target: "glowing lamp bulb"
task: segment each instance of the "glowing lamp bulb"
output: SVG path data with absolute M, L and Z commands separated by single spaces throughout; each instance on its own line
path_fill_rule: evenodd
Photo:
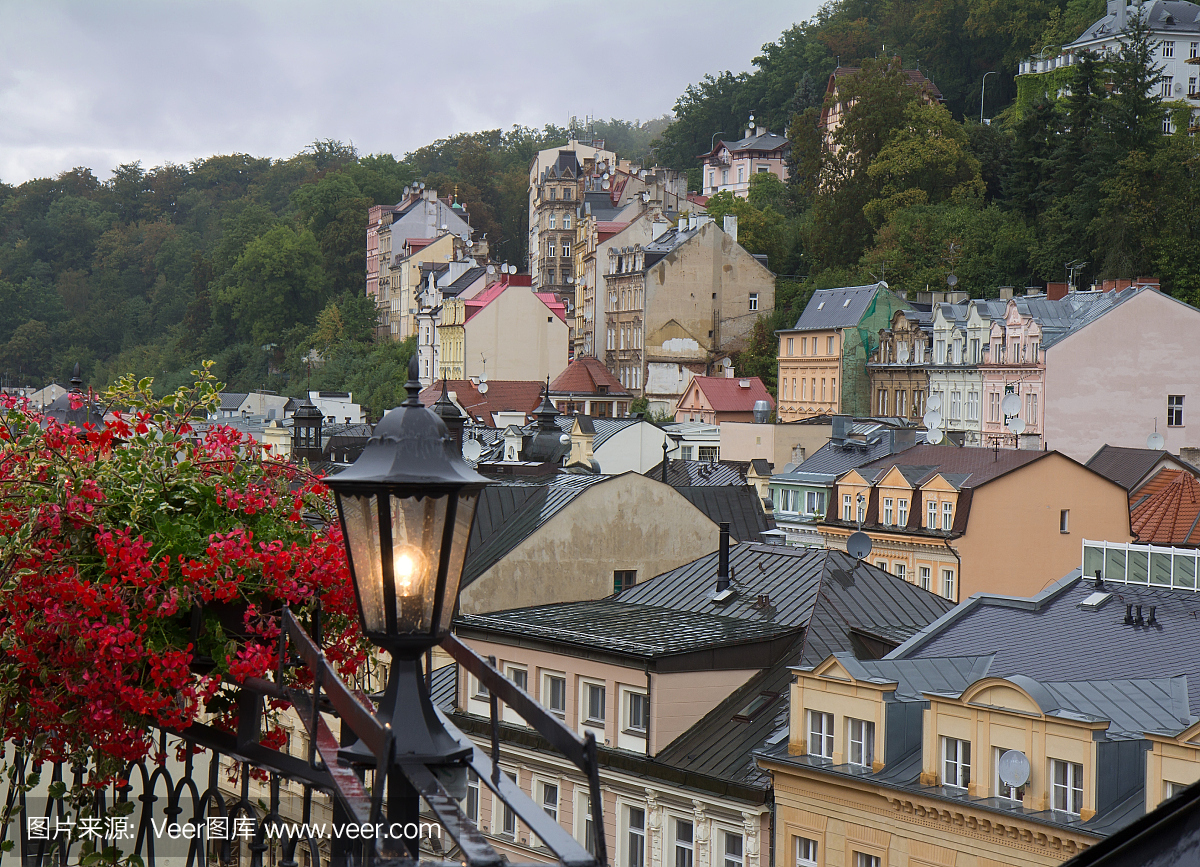
M 403 596 L 412 595 L 417 592 L 423 580 L 426 567 L 426 558 L 420 550 L 412 546 L 404 546 L 396 551 L 394 557 L 394 572 L 397 594 Z

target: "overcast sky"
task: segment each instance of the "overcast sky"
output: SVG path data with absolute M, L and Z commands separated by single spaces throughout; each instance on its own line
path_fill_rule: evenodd
M 455 132 L 519 125 L 565 124 L 569 115 L 643 120 L 669 112 L 684 87 L 709 72 L 749 70 L 762 45 L 816 12 L 818 0 L 757 0 L 743 5 L 717 0 L 613 0 L 602 3 L 567 0 L 394 0 L 387 2 L 236 0 L 117 2 L 30 0 L 0 0 L 0 180 L 13 184 L 85 164 L 105 179 L 114 165 L 140 160 L 145 167 L 233 152 L 282 158 L 292 155 L 317 138 L 351 141 L 362 152 L 404 153 Z

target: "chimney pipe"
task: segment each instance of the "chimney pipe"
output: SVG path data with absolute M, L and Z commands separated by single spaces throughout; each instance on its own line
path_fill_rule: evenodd
M 1147 626 L 1154 626 L 1158 625 L 1156 617 L 1156 606 L 1150 606 L 1149 616 L 1147 622 Z
M 720 522 L 720 539 L 717 582 L 716 587 L 717 593 L 728 589 L 730 583 L 729 576 L 729 540 L 730 526 L 729 522 Z
M 1135 625 L 1140 626 L 1144 624 L 1144 620 L 1142 612 L 1142 605 L 1137 605 L 1136 610 Z
M 1126 608 L 1126 612 L 1124 620 L 1124 625 L 1133 625 L 1134 621 L 1132 612 L 1133 604 L 1127 604 Z
M 1097 569 L 1095 572 L 1095 581 L 1094 590 L 1098 592 L 1104 591 L 1105 587 L 1102 576 L 1102 570 Z

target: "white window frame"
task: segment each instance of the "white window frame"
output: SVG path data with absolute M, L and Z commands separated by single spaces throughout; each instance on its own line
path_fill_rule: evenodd
M 467 769 L 467 794 L 462 803 L 462 810 L 467 817 L 478 826 L 480 815 L 480 796 L 481 792 L 479 779 L 473 770 Z
M 739 832 L 724 831 L 722 835 L 723 841 L 722 863 L 723 867 L 744 867 L 745 859 L 745 843 L 743 835 Z M 736 852 L 730 852 L 730 844 L 735 840 L 737 841 Z
M 853 499 L 851 494 L 843 494 L 843 520 L 848 521 L 852 521 L 853 509 Z
M 575 823 L 574 833 L 577 840 L 589 853 L 594 854 L 595 847 L 592 818 L 590 796 L 586 788 L 576 785 L 575 790 Z
M 1081 812 L 1084 798 L 1083 781 L 1083 768 L 1081 764 L 1057 759 L 1051 759 L 1050 787 L 1051 791 L 1051 808 L 1057 812 L 1078 816 Z M 1060 783 L 1060 771 L 1063 781 Z
M 542 671 L 542 704 L 553 713 L 563 718 L 566 713 L 566 690 L 567 680 L 564 672 Z M 552 702 L 553 698 L 552 682 L 557 680 L 561 685 L 562 708 L 555 708 Z
M 819 842 L 815 840 L 797 835 L 793 835 L 793 867 L 818 867 Z
M 882 863 L 880 856 L 875 855 L 855 850 L 853 853 L 854 857 L 854 861 L 852 867 L 881 867 Z
M 623 717 L 624 725 L 623 730 L 627 733 L 639 736 L 645 737 L 649 726 L 649 697 L 646 692 L 632 689 L 623 689 Z M 639 699 L 643 702 L 644 710 L 643 724 L 639 727 L 634 725 L 633 710 Z
M 581 679 L 580 684 L 580 701 L 579 716 L 581 724 L 593 727 L 602 727 L 606 726 L 607 704 L 607 684 L 601 681 Z M 600 690 L 602 716 L 598 717 L 592 716 L 592 694 L 591 689 L 597 686 Z
M 552 820 L 557 823 L 560 809 L 561 785 L 557 780 L 538 780 L 534 783 L 538 789 L 539 798 L 538 803 Z M 549 799 L 546 794 L 553 788 L 553 798 Z
M 970 753 L 970 741 L 944 736 L 941 739 L 941 761 L 942 783 L 944 787 L 966 790 L 970 783 L 971 758 Z
M 933 569 L 928 566 L 918 566 L 918 584 L 923 590 L 931 591 L 932 581 L 931 574 Z
M 941 595 L 945 598 L 953 600 L 956 598 L 955 577 L 954 569 L 944 567 L 941 571 L 942 577 L 942 591 Z
M 671 817 L 672 822 L 671 829 L 674 858 L 674 867 L 695 867 L 695 828 L 694 821 L 690 818 Z M 689 839 L 681 840 L 679 831 L 682 824 L 687 826 Z
M 942 530 L 945 532 L 951 532 L 953 525 L 953 518 L 954 506 L 952 501 L 947 500 L 942 502 Z
M 832 760 L 834 752 L 834 714 L 809 708 L 807 712 L 808 720 L 808 755 Z
M 875 723 L 871 721 L 847 718 L 848 754 L 847 760 L 849 764 L 866 768 L 873 767 L 875 744 Z
M 894 499 L 889 497 L 883 499 L 884 505 L 884 525 L 889 526 L 893 526 L 894 512 Z
M 906 580 L 907 563 L 903 562 L 895 562 L 893 565 L 893 574 L 902 580 Z
M 626 805 L 624 812 L 625 837 L 624 862 L 623 867 L 646 867 L 646 811 L 644 806 Z M 635 814 L 640 814 L 640 825 L 635 826 L 633 822 Z
M 526 692 L 528 692 L 528 668 L 522 665 L 508 664 L 505 667 L 506 677 L 511 682 Z
M 898 526 L 902 527 L 906 527 L 908 523 L 908 518 L 909 500 L 906 498 L 900 498 L 898 501 Z
M 492 813 L 493 833 L 497 836 L 516 840 L 518 825 L 515 811 L 493 793 L 493 804 Z M 510 771 L 502 769 L 502 773 L 507 774 L 514 783 L 519 786 L 519 770 Z
M 936 499 L 927 500 L 927 529 L 932 530 L 937 530 L 937 503 Z
M 759 297 L 757 293 L 749 293 L 749 310 L 753 312 L 758 310 L 758 303 Z

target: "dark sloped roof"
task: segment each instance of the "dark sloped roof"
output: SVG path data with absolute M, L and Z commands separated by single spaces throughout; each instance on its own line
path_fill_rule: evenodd
M 1169 453 L 1159 450 L 1121 447 L 1105 444 L 1085 463 L 1087 467 L 1122 486 L 1128 491 L 1132 491 L 1146 476 L 1160 460 L 1171 459 L 1183 466 L 1182 462 Z
M 462 615 L 457 620 L 461 626 L 550 640 L 557 643 L 652 658 L 665 655 L 772 639 L 794 632 L 799 627 L 783 623 L 726 616 L 717 611 L 682 611 L 671 607 L 630 604 L 617 598 L 521 608 L 490 614 Z
M 774 528 L 773 520 L 767 517 L 754 487 L 745 484 L 738 486 L 731 485 L 721 486 L 675 486 L 675 490 L 711 519 L 714 523 L 729 522 L 731 536 L 738 542 L 758 541 L 762 532 Z
M 481 492 L 470 537 L 461 586 L 467 586 L 591 486 L 606 481 L 608 477 L 561 474 L 542 478 L 515 477 L 495 482 Z
M 248 396 L 248 393 L 221 392 L 220 395 L 220 409 L 225 410 L 234 410 L 238 409 Z
M 840 652 L 833 654 L 856 680 L 897 683 L 895 698 L 904 701 L 923 701 L 927 692 L 956 694 L 961 692 L 972 683 L 987 675 L 994 655 L 971 655 L 907 659 L 859 660 L 851 653 Z
M 817 481 L 816 476 L 828 477 L 827 481 L 831 481 L 846 472 L 893 454 L 896 447 L 890 430 L 881 429 L 864 441 L 850 440 L 844 443 L 829 442 L 822 446 L 806 460 L 789 473 L 778 473 L 771 479 L 782 481 Z
M 667 484 L 677 487 L 694 486 L 745 485 L 749 462 L 737 461 L 705 461 L 668 459 Z M 662 461 L 645 473 L 647 477 L 662 481 Z
M 442 294 L 446 296 L 457 296 L 463 291 L 472 285 L 486 273 L 486 268 L 481 266 L 470 268 L 456 279 L 441 289 Z
M 958 487 L 978 487 L 1010 471 L 1024 466 L 1055 452 L 1027 450 L 996 450 L 979 447 L 974 448 L 945 445 L 931 445 L 926 443 L 914 446 L 897 456 L 888 456 L 862 466 L 865 475 L 870 480 L 880 477 L 894 466 L 900 467 L 917 468 L 923 471 L 919 483 L 923 483 L 935 472 L 939 472 L 951 482 L 950 475 L 958 476 Z
M 1024 675 L 1042 683 L 1114 679 L 1144 680 L 1185 675 L 1194 686 L 1189 693 L 1188 713 L 1200 716 L 1200 642 L 1196 641 L 1200 619 L 1200 596 L 1193 592 L 1140 585 L 1107 583 L 1112 598 L 1098 611 L 1081 610 L 1078 604 L 1095 591 L 1092 581 L 1080 581 L 1080 569 L 1031 600 L 979 593 L 943 619 L 919 633 L 887 657 L 910 659 L 977 653 L 984 648 L 996 654 L 989 674 L 1002 677 Z M 1156 627 L 1127 626 L 1123 621 L 1127 605 L 1156 606 Z
M 792 330 L 815 330 L 852 327 L 860 322 L 878 291 L 887 291 L 885 283 L 868 285 L 819 290 L 813 293 L 808 304 Z
M 453 712 L 456 702 L 457 676 L 458 666 L 454 664 L 449 664 L 433 670 L 431 677 L 430 691 L 433 704 L 444 712 L 449 713 Z
M 1046 682 L 1041 684 L 1053 698 L 1057 708 L 1092 719 L 1110 720 L 1109 737 L 1122 734 L 1137 737 L 1148 731 L 1177 731 L 1194 721 L 1188 709 L 1189 693 L 1187 676 L 1140 679 L 1111 679 L 1057 682 Z

